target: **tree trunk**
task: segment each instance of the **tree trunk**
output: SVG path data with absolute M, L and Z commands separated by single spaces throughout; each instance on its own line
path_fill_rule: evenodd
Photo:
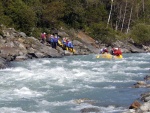
M 120 26 L 122 15 L 122 4 L 120 7 L 119 13 L 118 26 L 119 27 Z M 119 28 L 119 29 L 120 29 L 121 28 Z
M 115 29 L 117 32 L 118 28 L 118 21 L 116 21 L 116 25 Z
M 133 4 L 131 8 L 130 16 L 128 24 L 127 32 L 126 33 L 128 34 L 130 27 L 129 28 L 130 24 L 132 15 L 133 8 Z
M 126 1 L 125 10 L 123 19 L 122 23 L 121 32 L 122 32 L 124 24 L 126 14 L 127 4 L 127 0 Z
M 144 24 L 145 22 L 145 4 L 144 0 L 142 0 L 143 8 L 144 20 Z
M 107 23 L 107 27 L 106 28 L 108 27 L 110 20 L 112 10 L 113 4 L 113 0 L 111 0 L 111 7 L 108 19 Z

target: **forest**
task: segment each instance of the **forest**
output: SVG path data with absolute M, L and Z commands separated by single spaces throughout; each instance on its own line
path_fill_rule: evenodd
M 13 27 L 17 30 L 24 32 L 28 35 L 31 35 L 35 37 L 39 37 L 39 34 L 44 31 L 49 32 L 54 28 L 59 29 L 63 28 L 64 29 L 70 29 L 81 30 L 90 36 L 94 38 L 102 43 L 106 43 L 109 44 L 113 41 L 118 40 L 125 40 L 131 38 L 138 44 L 149 45 L 150 43 L 150 0 L 0 0 L 0 24 L 4 24 L 4 25 L 9 27 Z

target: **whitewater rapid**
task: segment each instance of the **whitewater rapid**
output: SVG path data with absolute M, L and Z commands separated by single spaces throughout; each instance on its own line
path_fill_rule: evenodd
M 62 58 L 51 58 L 37 59 L 29 60 L 21 62 L 12 62 L 11 67 L 4 69 L 0 70 L 0 112 L 3 113 L 66 113 L 80 113 L 80 110 L 84 108 L 89 108 L 93 107 L 99 110 L 100 113 L 120 113 L 126 109 L 136 99 L 138 99 L 141 92 L 147 91 L 147 89 L 132 89 L 133 84 L 139 80 L 143 80 L 144 76 L 148 75 L 150 72 L 150 53 L 141 53 L 139 54 L 123 54 L 124 58 L 122 60 L 96 59 L 94 54 L 90 55 L 76 56 L 70 56 Z M 76 103 L 75 101 L 79 99 L 84 99 L 84 98 L 88 99 L 93 102 L 93 104 L 87 103 Z

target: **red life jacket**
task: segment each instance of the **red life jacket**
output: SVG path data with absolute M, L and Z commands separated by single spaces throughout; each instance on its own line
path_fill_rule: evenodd
M 42 39 L 46 38 L 46 34 L 42 33 L 41 36 Z
M 106 49 L 104 49 L 104 54 L 105 52 L 108 53 L 108 50 Z
M 122 55 L 122 53 L 120 49 L 116 50 L 117 49 L 113 49 L 113 54 L 117 56 Z
M 121 55 L 122 55 L 122 53 L 120 49 L 118 49 L 118 54 Z

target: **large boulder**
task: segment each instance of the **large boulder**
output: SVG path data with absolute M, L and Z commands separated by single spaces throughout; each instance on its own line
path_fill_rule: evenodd
M 39 50 L 37 51 L 39 51 L 45 55 L 46 56 L 51 58 L 51 57 L 55 58 L 53 57 L 62 57 L 62 56 L 60 53 L 59 54 L 57 50 L 51 47 L 45 46 L 44 46 Z
M 149 113 L 150 111 L 150 102 L 148 102 L 144 103 L 141 107 L 140 105 L 139 111 L 141 111 L 138 113 Z
M 15 59 L 15 57 L 19 55 L 19 50 L 16 48 L 9 47 L 5 46 L 7 47 L 2 47 L 0 51 L 0 56 L 3 58 L 8 59 L 6 60 L 11 61 Z
M 138 109 L 141 105 L 138 101 L 134 101 L 130 106 L 129 109 Z
M 7 67 L 7 63 L 6 60 L 0 57 L 0 69 L 6 68 Z
M 145 51 L 141 48 L 137 48 L 136 46 L 132 45 L 130 45 L 129 48 L 132 53 L 144 53 Z

